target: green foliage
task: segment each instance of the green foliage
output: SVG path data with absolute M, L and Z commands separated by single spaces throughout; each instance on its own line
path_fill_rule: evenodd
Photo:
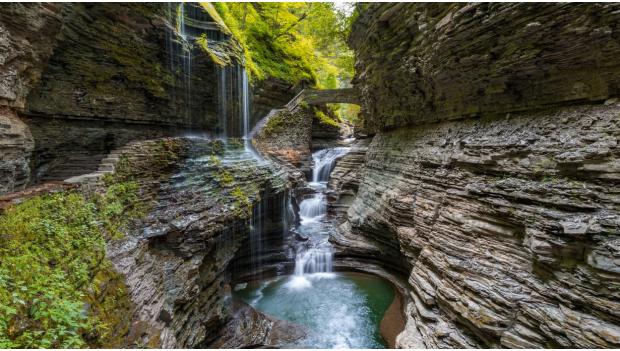
M 269 120 L 268 120 L 263 128 L 263 132 L 265 136 L 270 136 L 281 131 L 283 128 L 285 124 L 285 115 L 282 114 L 284 113 L 277 113 L 269 118 Z
M 326 104 L 329 109 L 341 120 L 345 120 L 355 124 L 359 122 L 360 106 L 355 104 L 336 103 L 338 104 Z
M 213 4 L 220 17 L 245 49 L 245 65 L 256 79 L 271 77 L 280 78 L 296 84 L 304 81 L 321 88 L 335 88 L 348 83 L 353 73 L 353 55 L 345 43 L 346 36 L 347 14 L 337 9 L 335 3 L 304 3 L 298 2 L 262 3 L 224 3 L 218 2 Z M 202 4 L 206 9 L 209 4 Z
M 337 121 L 333 119 L 328 116 L 323 112 L 316 108 L 314 108 L 314 112 L 316 117 L 318 118 L 321 123 L 336 127 L 340 127 Z
M 93 296 L 100 290 L 99 285 L 110 281 L 114 275 L 110 264 L 105 257 L 105 237 L 117 235 L 120 228 L 133 218 L 143 214 L 137 195 L 137 184 L 129 182 L 117 184 L 108 188 L 105 194 L 87 198 L 79 192 L 64 192 L 34 197 L 8 209 L 0 218 L 0 348 L 73 348 L 87 346 L 87 342 L 96 344 L 106 340 L 110 326 L 106 313 Z M 106 300 L 106 308 L 117 309 L 118 300 Z M 100 313 L 93 315 L 93 309 L 98 309 Z
M 124 228 L 132 218 L 139 218 L 145 215 L 146 207 L 140 200 L 139 195 L 139 185 L 133 181 L 127 181 L 108 185 L 104 196 L 96 195 L 94 200 L 99 210 L 100 220 L 102 221 L 107 237 L 115 239 L 122 238 L 122 233 L 120 229 Z

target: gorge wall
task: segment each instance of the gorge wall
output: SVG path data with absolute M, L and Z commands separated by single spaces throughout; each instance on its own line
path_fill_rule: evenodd
M 94 4 L 8 4 L 0 9 L 0 34 L 4 38 L 0 69 L 4 73 L 0 86 L 2 162 L 0 166 L 0 194 L 22 189 L 28 184 L 49 180 L 59 180 L 95 170 L 99 162 L 106 154 L 130 141 L 165 136 L 208 133 L 214 135 L 241 136 L 243 125 L 240 107 L 243 91 L 242 49 L 213 10 L 194 3 L 178 4 Z M 256 120 L 273 107 L 282 105 L 295 94 L 295 88 L 288 83 L 270 79 L 257 83 L 251 119 Z
M 270 227 L 281 239 L 283 214 L 279 205 L 286 198 L 289 185 L 287 175 L 283 170 L 268 162 L 259 163 L 239 146 L 226 146 L 220 141 L 180 138 L 167 138 L 134 143 L 124 148 L 113 176 L 118 181 L 129 179 L 137 181 L 141 188 L 141 201 L 149 205 L 148 214 L 126 231 L 124 237 L 108 241 L 106 251 L 115 268 L 124 276 L 132 306 L 125 318 L 131 322 L 126 334 L 118 336 L 123 342 L 119 345 L 159 347 L 206 347 L 214 343 L 247 347 L 265 342 L 276 342 L 270 333 L 279 333 L 279 340 L 296 336 L 294 327 L 267 317 L 258 312 L 236 305 L 230 297 L 230 284 L 235 275 L 249 274 L 259 258 L 252 255 L 260 229 L 262 238 L 269 239 Z M 284 328 L 291 330 L 291 334 L 281 332 Z M 227 333 L 223 341 L 221 335 L 225 329 Z M 233 328 L 227 327 L 232 322 Z
M 366 127 L 377 133 L 368 148 L 357 192 L 336 241 L 352 245 L 340 255 L 374 252 L 384 257 L 400 257 L 403 263 L 393 268 L 407 271 L 410 290 L 406 328 L 396 340 L 399 347 L 620 347 L 620 218 L 618 197 L 620 114 L 620 6 L 613 4 L 365 4 L 352 30 L 350 44 L 356 51 L 356 87 L 363 95 Z

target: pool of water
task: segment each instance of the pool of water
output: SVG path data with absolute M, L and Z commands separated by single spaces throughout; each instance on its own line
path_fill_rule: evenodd
M 315 273 L 311 274 L 285 276 L 247 286 L 235 292 L 235 294 L 257 309 L 271 316 L 306 326 L 309 330 L 306 337 L 292 345 L 283 345 L 283 347 L 298 348 L 385 348 L 385 343 L 379 332 L 380 323 L 386 311 L 393 300 L 395 292 L 391 284 L 383 279 L 372 275 L 356 273 Z

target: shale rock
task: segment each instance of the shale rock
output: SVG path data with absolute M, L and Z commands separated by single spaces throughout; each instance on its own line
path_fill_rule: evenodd
M 520 3 L 504 4 L 482 3 L 438 4 L 362 4 L 363 9 L 351 32 L 349 43 L 356 52 L 356 75 L 354 82 L 365 102 L 366 126 L 375 130 L 484 114 L 503 113 L 587 101 L 602 101 L 620 93 L 620 40 L 618 36 L 620 23 L 620 5 L 611 3 L 603 4 L 530 4 Z
M 345 258 L 374 255 L 375 261 L 407 272 L 410 292 L 406 328 L 397 338 L 398 347 L 557 347 L 620 347 L 620 277 L 618 269 L 620 221 L 619 168 L 620 107 L 616 99 L 619 94 L 620 69 L 618 32 L 620 9 L 617 4 L 365 4 L 350 38 L 357 55 L 355 84 L 364 99 L 366 125 L 377 132 L 367 150 L 356 197 L 348 211 L 348 219 L 331 239 Z
M 402 255 L 412 268 L 409 277 L 415 307 L 410 314 L 426 347 L 618 347 L 620 287 L 617 262 L 620 227 L 617 162 L 620 155 L 618 147 L 620 105 L 565 108 L 558 111 L 519 114 L 504 118 L 487 118 L 423 126 L 377 134 L 369 148 L 358 195 L 349 210 L 349 220 L 354 232 L 393 250 L 383 254 Z
M 224 288 L 230 281 L 231 274 L 249 268 L 239 264 L 234 266 L 230 263 L 239 253 L 241 246 L 251 246 L 249 236 L 253 215 L 263 216 L 269 213 L 281 222 L 282 214 L 264 211 L 252 211 L 259 200 L 277 203 L 286 191 L 288 185 L 286 175 L 269 163 L 259 163 L 242 149 L 224 148 L 220 141 L 176 138 L 136 143 L 122 154 L 114 176 L 120 179 L 133 179 L 140 182 L 143 199 L 151 208 L 150 214 L 127 233 L 125 237 L 108 243 L 107 252 L 116 269 L 125 276 L 128 291 L 135 308 L 132 317 L 132 328 L 126 337 L 128 345 L 149 345 L 153 347 L 188 347 L 207 346 L 210 341 L 216 340 L 231 317 L 230 291 Z M 243 335 L 231 335 L 230 343 L 245 340 Z M 253 218 L 257 221 L 269 222 L 269 218 Z
M 312 139 L 312 120 L 314 117 L 314 112 L 312 108 L 299 106 L 292 109 L 287 108 L 277 109 L 270 112 L 260 123 L 256 125 L 252 134 L 252 142 L 261 153 L 275 157 L 285 163 L 288 163 L 305 171 L 310 170 L 311 154 L 310 147 Z

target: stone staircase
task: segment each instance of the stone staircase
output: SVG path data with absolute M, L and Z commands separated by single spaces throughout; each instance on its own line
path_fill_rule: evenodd
M 97 170 L 94 172 L 71 177 L 64 180 L 65 183 L 73 184 L 90 185 L 96 185 L 101 179 L 105 174 L 109 174 L 114 172 L 116 165 L 120 158 L 123 153 L 131 148 L 136 142 L 131 142 L 122 147 L 111 151 L 108 155 L 101 159 Z

